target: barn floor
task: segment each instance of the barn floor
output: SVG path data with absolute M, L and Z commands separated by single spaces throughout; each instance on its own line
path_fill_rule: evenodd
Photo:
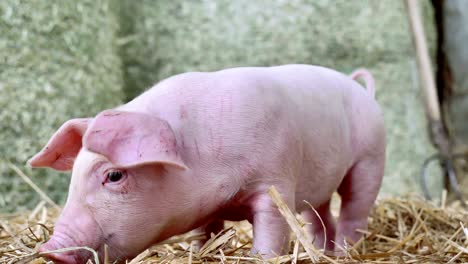
M 272 259 L 272 263 L 396 263 L 468 263 L 468 211 L 461 208 L 460 203 L 433 205 L 413 195 L 398 199 L 385 199 L 377 201 L 369 219 L 369 227 L 367 231 L 361 230 L 365 237 L 353 245 L 341 250 L 342 257 L 327 256 L 309 244 L 302 245 L 300 231 L 294 229 L 303 225 L 300 219 L 288 219 L 293 231 L 290 254 Z M 206 245 L 197 252 L 192 251 L 191 242 L 197 238 L 197 234 L 186 234 L 169 240 L 148 249 L 132 260 L 127 261 L 132 264 L 141 263 L 266 263 L 261 258 L 248 255 L 251 244 L 252 231 L 250 224 L 243 222 L 238 223 L 227 223 L 224 231 L 208 241 Z M 45 206 L 45 202 L 41 202 L 32 212 L 0 216 L 0 263 L 47 263 L 35 250 L 49 237 L 58 211 Z M 337 212 L 337 203 L 333 213 Z M 288 212 L 284 212 L 286 218 Z

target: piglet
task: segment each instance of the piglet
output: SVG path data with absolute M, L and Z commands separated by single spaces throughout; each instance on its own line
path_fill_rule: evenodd
M 33 167 L 48 167 L 62 171 L 73 170 L 67 202 L 56 224 L 53 237 L 39 249 L 43 252 L 73 246 L 86 246 L 97 250 L 102 256 L 104 245 L 110 246 L 110 260 L 122 260 L 136 255 L 149 246 L 172 236 L 196 229 L 207 233 L 218 232 L 223 228 L 223 220 L 248 220 L 253 226 L 253 237 L 252 253 L 268 258 L 287 252 L 290 232 L 288 225 L 266 192 L 273 184 L 292 211 L 299 213 L 310 223 L 307 228 L 315 237 L 316 245 L 330 251 L 345 241 L 357 241 L 361 236 L 355 229 L 366 229 L 368 215 L 378 193 L 384 171 L 386 141 L 382 113 L 374 97 L 374 81 L 369 72 L 361 69 L 349 76 L 327 68 L 308 65 L 285 65 L 273 67 L 241 67 L 212 72 L 189 72 L 166 79 L 128 103 L 102 112 L 92 118 L 71 119 L 62 125 L 42 150 L 27 162 Z M 63 263 L 83 263 L 91 256 L 83 250 L 74 252 L 50 254 L 50 258 Z M 342 200 L 340 215 L 336 226 L 330 211 L 330 199 L 334 191 L 338 192 Z M 326 226 L 326 235 L 319 219 L 304 200 L 309 202 L 317 211 Z M 367 88 L 362 87 L 355 79 L 363 76 Z

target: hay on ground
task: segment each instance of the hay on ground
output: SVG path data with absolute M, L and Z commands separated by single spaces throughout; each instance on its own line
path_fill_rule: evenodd
M 457 203 L 446 206 L 444 201 L 439 207 L 416 196 L 378 200 L 369 218 L 369 230 L 360 230 L 365 236 L 358 242 L 341 249 L 341 257 L 327 256 L 310 244 L 300 231 L 304 224 L 300 218 L 292 217 L 288 208 L 283 206 L 280 197 L 272 190 L 270 194 L 281 209 L 282 214 L 286 217 L 293 230 L 290 255 L 280 256 L 272 260 L 272 263 L 411 263 L 468 263 L 468 212 Z M 251 225 L 246 222 L 233 223 L 228 222 L 225 230 L 214 236 L 196 253 L 193 249 L 193 241 L 200 238 L 200 234 L 186 234 L 175 237 L 147 249 L 127 263 L 137 264 L 144 263 L 266 263 L 258 256 L 249 256 L 252 238 Z M 38 247 L 51 236 L 53 223 L 58 214 L 58 210 L 47 207 L 43 200 L 32 212 L 0 216 L 0 263 L 47 263 L 37 252 Z

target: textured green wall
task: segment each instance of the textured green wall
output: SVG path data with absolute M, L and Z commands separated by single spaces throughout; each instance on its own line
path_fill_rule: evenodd
M 120 103 L 122 96 L 122 81 L 121 64 L 117 54 L 114 42 L 118 24 L 106 1 L 83 0 L 77 1 L 31 1 L 1 0 L 0 5 L 0 210 L 20 210 L 25 206 L 30 207 L 37 204 L 38 197 L 7 165 L 7 160 L 18 165 L 55 200 L 63 202 L 67 191 L 69 176 L 46 170 L 31 170 L 23 167 L 27 159 L 40 149 L 59 126 L 69 118 L 93 115 L 99 110 Z
M 417 181 L 419 167 L 423 159 L 433 151 L 427 140 L 424 116 L 406 15 L 402 1 L 296 0 L 292 1 L 274 0 L 240 0 L 174 1 L 130 0 L 30 1 L 2 0 L 0 4 L 0 60 L 0 94 L 0 158 L 21 165 L 44 144 L 56 128 L 69 118 L 87 116 L 125 100 L 129 100 L 159 80 L 180 72 L 214 70 L 236 66 L 273 65 L 291 63 L 317 64 L 348 72 L 357 67 L 367 67 L 374 73 L 377 83 L 377 96 L 384 109 L 388 138 L 388 160 L 383 193 L 398 194 L 419 189 Z M 0 162 L 0 206 L 14 211 L 17 205 L 31 206 L 37 203 L 37 196 L 8 169 L 4 162 Z M 62 201 L 67 191 L 68 177 L 44 170 L 26 171 L 55 199 Z M 432 19 L 428 3 L 424 1 L 427 21 Z M 433 29 L 428 26 L 431 44 L 434 39 Z

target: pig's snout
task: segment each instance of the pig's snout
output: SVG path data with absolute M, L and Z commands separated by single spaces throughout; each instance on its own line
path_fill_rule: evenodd
M 48 242 L 42 245 L 39 250 L 45 257 L 52 260 L 56 263 L 63 263 L 72 264 L 85 263 L 94 256 L 92 254 L 89 250 L 83 249 L 75 249 L 77 248 L 85 246 L 92 249 L 99 249 L 102 242 L 102 233 L 99 227 L 90 213 L 81 207 L 71 206 L 66 206 L 55 225 L 53 234 Z
M 87 251 L 81 250 L 67 251 L 63 252 L 49 253 L 46 252 L 54 251 L 66 248 L 71 246 L 65 246 L 70 244 L 69 239 L 63 238 L 58 238 L 57 236 L 53 236 L 49 241 L 44 244 L 39 248 L 39 252 L 43 253 L 45 257 L 51 260 L 55 263 L 66 264 L 74 264 L 85 263 L 92 256 Z

